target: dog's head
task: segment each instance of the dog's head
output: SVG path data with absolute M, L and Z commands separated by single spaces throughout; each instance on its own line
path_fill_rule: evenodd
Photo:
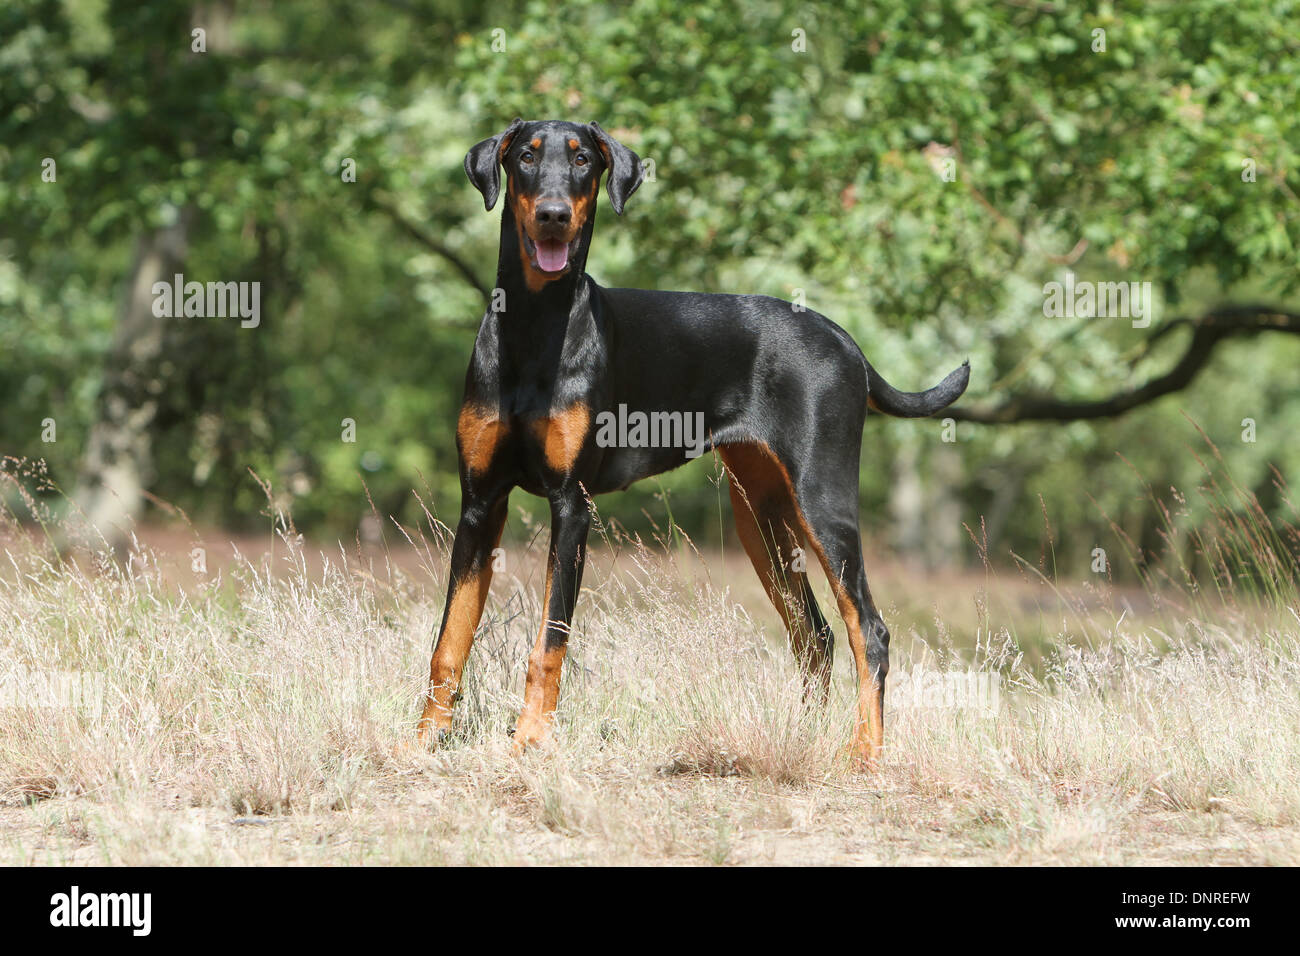
M 641 183 L 644 174 L 639 157 L 604 131 L 597 123 L 583 125 L 559 121 L 524 121 L 516 118 L 504 131 L 475 145 L 465 157 L 465 170 L 471 182 L 483 195 L 486 209 L 493 209 L 499 194 L 499 166 L 506 170 L 507 202 L 516 224 L 522 262 L 531 287 L 537 287 L 568 272 L 590 232 L 601 175 L 608 171 L 607 192 L 614 211 L 621 215 L 625 202 Z

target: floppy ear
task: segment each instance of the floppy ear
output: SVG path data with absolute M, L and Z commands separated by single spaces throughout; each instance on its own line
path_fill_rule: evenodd
M 522 118 L 515 118 L 506 129 L 497 135 L 481 142 L 472 147 L 465 157 L 464 167 L 469 180 L 484 195 L 485 209 L 490 211 L 495 205 L 499 192 L 499 168 L 504 153 L 516 133 L 523 124 Z
M 616 214 L 622 215 L 624 203 L 643 181 L 644 173 L 639 156 L 610 136 L 595 122 L 590 122 L 588 129 L 596 141 L 604 158 L 608 171 L 607 190 L 611 205 Z

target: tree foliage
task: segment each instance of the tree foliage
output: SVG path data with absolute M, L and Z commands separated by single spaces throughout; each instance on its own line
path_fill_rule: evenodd
M 367 507 L 362 481 L 383 512 L 414 517 L 410 488 L 427 488 L 444 518 L 457 507 L 452 436 L 465 362 L 494 267 L 497 226 L 461 173 L 463 152 L 517 115 L 600 121 L 655 169 L 619 220 L 603 204 L 589 269 L 604 284 L 797 295 L 850 330 L 877 367 L 902 388 L 921 388 L 969 355 L 973 382 L 950 445 L 939 422 L 868 422 L 863 461 L 864 523 L 882 531 L 899 453 L 915 457 L 931 502 L 955 496 L 969 526 L 995 514 L 992 545 L 1037 553 L 1047 510 L 1064 562 L 1081 566 L 1112 520 L 1145 543 L 1156 526 L 1142 489 L 1196 484 L 1195 420 L 1250 488 L 1300 471 L 1297 341 L 1283 329 L 1216 336 L 1189 382 L 1105 420 L 1022 423 L 1012 411 L 1043 400 L 1076 407 L 1131 393 L 1171 373 L 1206 338 L 1204 323 L 1247 303 L 1294 316 L 1300 285 L 1300 5 L 1282 0 L 1085 5 L 965 0 L 853 4 L 603 2 L 158 3 L 10 0 L 0 16 L 0 452 L 46 459 L 66 486 L 91 423 L 123 285 L 139 235 L 195 209 L 186 278 L 263 281 L 263 325 L 253 330 L 219 319 L 184 320 L 155 441 L 154 494 L 211 521 L 255 521 L 259 492 L 247 469 L 272 479 L 303 527 L 350 533 Z M 1043 286 L 1069 271 L 1083 282 L 1151 282 L 1164 306 L 1146 328 L 1121 318 L 1045 316 Z M 690 525 L 716 512 L 718 495 L 699 466 L 670 476 L 674 515 Z M 632 522 L 645 495 L 603 506 Z M 58 442 L 41 442 L 41 421 L 58 420 Z M 342 419 L 357 421 L 357 443 L 340 441 Z M 191 49 L 195 26 L 207 29 L 207 52 Z M 44 159 L 57 162 L 57 182 L 42 181 Z M 1242 441 L 1244 419 L 1253 420 L 1258 441 Z

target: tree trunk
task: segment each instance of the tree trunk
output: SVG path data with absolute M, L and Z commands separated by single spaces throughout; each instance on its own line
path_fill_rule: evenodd
M 892 521 L 892 535 L 893 543 L 899 554 L 906 558 L 915 559 L 923 556 L 925 540 L 924 513 L 924 491 L 919 468 L 919 454 L 916 438 L 908 437 L 903 439 L 893 459 L 889 498 L 889 510 Z
M 962 502 L 957 490 L 964 486 L 964 466 L 963 457 L 956 444 L 938 443 L 933 448 L 929 457 L 928 486 L 924 511 L 926 528 L 925 543 L 926 565 L 931 569 L 947 568 L 958 564 L 965 532 L 962 526 Z
M 145 492 L 152 478 L 152 439 L 150 431 L 169 386 L 179 370 L 169 356 L 175 319 L 154 316 L 152 287 L 157 281 L 171 282 L 175 274 L 183 271 L 190 214 L 188 210 L 178 215 L 176 224 L 150 232 L 141 239 L 107 359 L 99 398 L 97 419 L 89 434 L 73 498 L 78 509 L 90 526 L 92 545 L 107 544 L 120 558 L 125 552 L 132 524 L 142 511 Z

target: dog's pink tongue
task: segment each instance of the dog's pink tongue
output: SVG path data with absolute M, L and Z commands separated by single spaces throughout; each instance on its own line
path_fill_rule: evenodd
M 563 270 L 567 264 L 568 250 L 568 244 L 561 240 L 541 240 L 536 243 L 537 262 L 540 268 L 547 272 L 557 272 Z

